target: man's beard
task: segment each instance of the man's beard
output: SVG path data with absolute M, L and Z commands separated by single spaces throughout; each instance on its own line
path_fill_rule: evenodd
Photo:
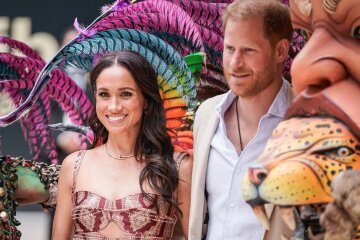
M 277 67 L 270 64 L 261 72 L 258 72 L 254 75 L 253 73 L 252 77 L 251 82 L 244 85 L 244 88 L 240 89 L 236 94 L 241 97 L 244 98 L 252 97 L 257 95 L 266 89 L 276 80 L 276 76 L 275 72 Z

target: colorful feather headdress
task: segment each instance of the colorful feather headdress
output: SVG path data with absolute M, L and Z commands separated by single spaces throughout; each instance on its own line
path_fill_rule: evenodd
M 27 110 L 22 112 L 23 116 L 20 120 L 25 139 L 28 143 L 33 154 L 33 159 L 38 159 L 41 152 L 47 156 L 51 162 L 57 163 L 57 155 L 55 143 L 48 126 L 51 116 L 51 100 L 57 102 L 64 112 L 67 113 L 73 123 L 77 125 L 84 125 L 86 119 L 90 116 L 92 109 L 92 105 L 90 101 L 83 91 L 68 77 L 66 73 L 58 69 L 53 71 L 47 79 L 47 84 L 43 85 L 41 91 L 36 92 L 32 91 L 37 83 L 36 81 L 42 68 L 45 66 L 45 62 L 36 52 L 26 45 L 22 43 L 4 36 L 0 36 L 0 43 L 7 45 L 11 49 L 15 50 L 21 54 L 17 55 L 10 53 L 0 53 L 0 89 L 2 94 L 6 94 L 10 102 L 17 106 L 22 106 Z M 19 118 L 18 112 L 19 108 L 12 113 L 1 117 L 7 118 L 6 125 L 12 122 Z M 24 98 L 29 100 L 24 102 Z
M 79 126 L 83 125 L 91 112 L 92 106 L 85 95 L 67 75 L 65 71 L 68 67 L 75 67 L 89 71 L 98 58 L 107 52 L 116 51 L 127 49 L 139 52 L 152 64 L 158 75 L 161 94 L 164 100 L 168 127 L 173 130 L 172 134 L 174 145 L 180 149 L 192 149 L 192 137 L 191 132 L 192 116 L 198 102 L 215 95 L 226 92 L 228 88 L 223 77 L 221 63 L 223 44 L 223 34 L 221 24 L 221 13 L 231 0 L 214 0 L 202 1 L 180 0 L 151 0 L 132 3 L 118 0 L 86 28 L 81 28 L 75 20 L 75 24 L 79 31 L 79 35 L 59 51 L 50 62 L 45 65 L 44 61 L 30 49 L 26 47 L 21 48 L 25 57 L 15 57 L 10 54 L 1 53 L 0 66 L 4 73 L 1 82 L 1 90 L 9 93 L 17 108 L 9 114 L 0 117 L 0 125 L 4 126 L 20 119 L 27 122 L 23 124 L 26 139 L 32 144 L 36 159 L 41 149 L 48 149 L 48 156 L 56 163 L 56 154 L 53 141 L 49 133 L 48 126 L 51 112 L 49 107 L 50 99 L 58 102 L 64 111 L 68 113 L 73 123 Z M 299 51 L 303 41 L 301 36 L 295 36 L 292 46 L 292 55 Z M 202 52 L 206 54 L 206 58 L 201 54 L 186 56 L 195 52 Z M 2 37 L 3 43 L 10 44 L 8 38 Z M 291 57 L 287 63 L 291 64 Z

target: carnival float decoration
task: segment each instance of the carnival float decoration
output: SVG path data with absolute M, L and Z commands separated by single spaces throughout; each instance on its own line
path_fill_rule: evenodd
M 99 58 L 107 53 L 126 49 L 136 51 L 146 58 L 153 66 L 158 75 L 159 90 L 164 102 L 166 113 L 167 125 L 176 151 L 192 151 L 192 135 L 191 128 L 195 112 L 200 102 L 210 97 L 223 93 L 228 90 L 222 71 L 223 32 L 221 25 L 221 13 L 231 0 L 212 0 L 204 1 L 176 0 L 122 1 L 118 0 L 113 5 L 104 7 L 102 14 L 87 27 L 81 27 L 75 19 L 74 25 L 79 31 L 78 36 L 65 46 L 47 63 L 35 52 L 24 44 L 4 36 L 0 36 L 0 43 L 7 45 L 11 49 L 16 49 L 19 54 L 9 53 L 0 53 L 0 94 L 12 104 L 14 109 L 0 117 L 0 126 L 4 127 L 19 120 L 24 130 L 24 138 L 29 144 L 33 154 L 32 160 L 25 160 L 20 157 L 6 156 L 0 157 L 0 238 L 5 239 L 20 239 L 21 234 L 16 228 L 20 223 L 15 219 L 17 205 L 41 203 L 44 208 L 55 207 L 57 184 L 60 167 L 51 129 L 80 132 L 89 143 L 93 141 L 92 133 L 86 126 L 86 122 L 93 108 L 92 104 L 86 95 L 65 72 L 68 67 L 89 71 Z M 51 111 L 50 102 L 57 102 L 62 110 L 69 115 L 73 125 L 50 124 Z M 290 54 L 284 74 L 289 77 L 289 68 L 293 58 L 303 45 L 303 36 L 295 33 Z M 52 165 L 45 164 L 39 157 L 43 151 Z
M 243 189 L 244 199 L 250 204 L 265 226 L 270 227 L 264 204 L 271 203 L 279 206 L 283 221 L 294 231 L 291 239 L 323 239 L 332 240 L 336 239 L 347 240 L 360 238 L 359 224 L 360 213 L 359 209 L 360 185 L 360 113 L 358 109 L 358 102 L 360 98 L 360 27 L 360 1 L 354 0 L 291 0 L 290 5 L 293 27 L 302 30 L 308 37 L 307 42 L 292 63 L 291 72 L 293 88 L 297 96 L 287 111 L 285 118 L 274 131 L 262 154 L 258 158 L 257 163 L 250 167 L 244 180 Z

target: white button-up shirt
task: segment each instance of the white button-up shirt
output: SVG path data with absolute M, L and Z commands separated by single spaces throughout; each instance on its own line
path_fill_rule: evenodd
M 284 79 L 283 83 L 269 110 L 265 115 L 261 117 L 256 135 L 248 144 L 240 154 L 238 155 L 233 145 L 227 136 L 227 132 L 224 120 L 224 115 L 226 111 L 231 105 L 236 97 L 231 91 L 226 94 L 224 98 L 217 107 L 218 112 L 220 117 L 220 121 L 211 143 L 206 179 L 206 190 L 208 195 L 209 221 L 207 237 L 208 240 L 224 240 L 228 239 L 237 240 L 261 240 L 265 230 L 257 219 L 249 205 L 244 200 L 242 196 L 242 183 L 246 172 L 249 166 L 260 154 L 263 150 L 267 141 L 273 130 L 282 119 L 287 108 L 288 104 L 288 91 L 291 85 Z

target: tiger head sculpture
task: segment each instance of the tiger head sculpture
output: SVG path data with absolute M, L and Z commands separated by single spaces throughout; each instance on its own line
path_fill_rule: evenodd
M 358 106 L 360 98 L 360 0 L 290 0 L 291 17 L 294 28 L 302 30 L 308 37 L 308 41 L 292 63 L 291 73 L 293 82 L 293 87 L 296 97 L 286 113 L 285 120 L 274 130 L 270 139 L 263 152 L 254 165 L 250 168 L 244 181 L 243 192 L 245 200 L 256 209 L 256 213 L 264 217 L 265 213 L 258 213 L 264 203 L 279 205 L 286 221 L 291 228 L 295 228 L 295 221 L 289 207 L 295 206 L 320 206 L 334 201 L 331 188 L 334 178 L 342 172 L 349 170 L 360 170 L 360 113 Z

